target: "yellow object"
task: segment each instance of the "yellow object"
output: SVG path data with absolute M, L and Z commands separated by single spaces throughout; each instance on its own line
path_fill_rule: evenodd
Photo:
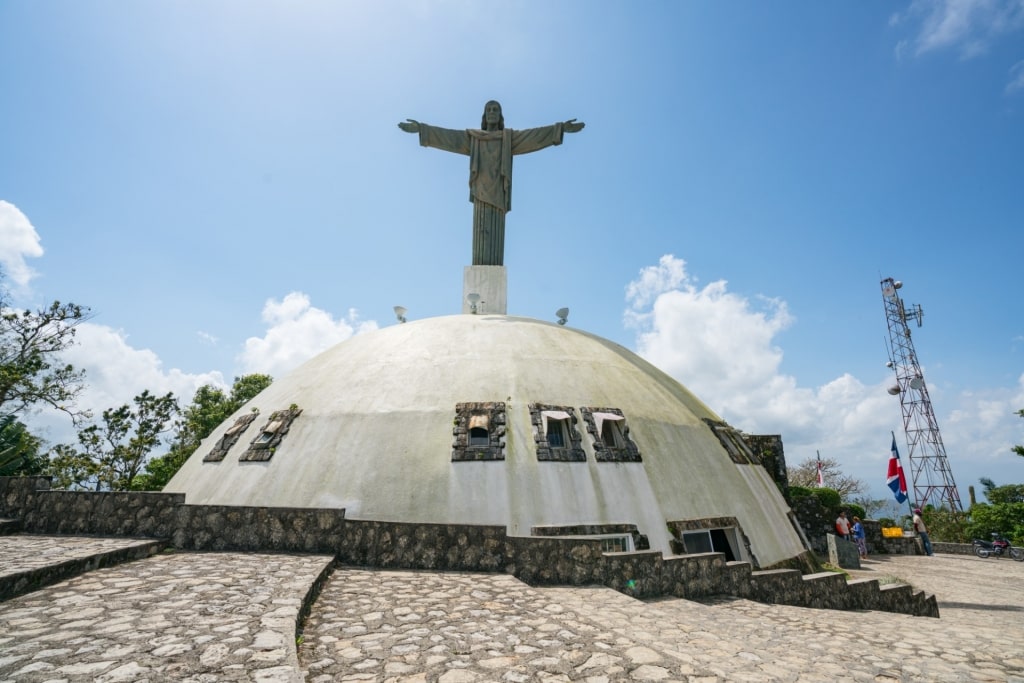
M 883 537 L 890 538 L 897 538 L 903 536 L 903 529 L 899 527 L 886 527 L 882 529 L 882 533 Z

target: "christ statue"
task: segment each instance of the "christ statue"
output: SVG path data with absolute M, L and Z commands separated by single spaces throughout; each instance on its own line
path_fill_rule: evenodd
M 576 133 L 586 125 L 573 119 L 547 126 L 522 130 L 505 129 L 501 106 L 497 101 L 486 102 L 480 129 L 455 130 L 432 126 L 410 119 L 397 124 L 404 132 L 418 133 L 421 145 L 470 156 L 470 200 L 473 204 L 473 265 L 503 265 L 505 215 L 511 208 L 512 159 L 514 155 L 524 154 L 562 143 L 563 133 Z

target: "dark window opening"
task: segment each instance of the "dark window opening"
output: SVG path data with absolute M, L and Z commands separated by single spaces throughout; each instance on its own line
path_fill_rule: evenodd
M 566 445 L 566 420 L 547 419 L 547 442 L 550 447 L 555 448 L 564 448 Z
M 577 427 L 578 419 L 574 407 L 537 403 L 531 403 L 529 406 L 531 423 L 538 461 L 547 462 L 586 462 L 586 455 L 582 445 L 582 437 Z
M 602 432 L 601 436 L 603 444 L 611 448 L 623 448 L 622 436 L 617 421 L 609 420 L 604 420 L 602 424 Z
M 505 404 L 501 402 L 469 402 L 456 404 L 453 428 L 452 461 L 504 460 L 504 440 L 506 432 Z
M 470 447 L 477 446 L 489 446 L 490 442 L 488 431 L 486 429 L 479 427 L 475 427 L 470 430 L 469 435 L 468 444 Z
M 581 410 L 587 431 L 593 439 L 595 458 L 598 462 L 641 462 L 642 460 L 638 447 L 631 437 L 630 428 L 622 411 L 618 408 L 604 407 L 582 407 Z

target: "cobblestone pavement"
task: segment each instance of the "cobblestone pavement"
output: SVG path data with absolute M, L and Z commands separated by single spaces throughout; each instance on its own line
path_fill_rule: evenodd
M 300 681 L 295 648 L 295 624 L 304 596 L 333 558 L 323 556 L 226 553 L 171 553 L 94 571 L 0 604 L 0 681 L 95 681 L 101 683 L 124 681 L 176 681 L 209 682 L 232 680 L 278 682 Z M 63 544 L 64 537 L 51 540 Z
M 855 576 L 898 577 L 937 595 L 942 616 L 939 620 L 878 612 L 843 612 L 770 605 L 725 598 L 699 603 L 675 598 L 643 603 L 603 587 L 530 587 L 507 575 L 400 571 L 338 568 L 326 583 L 307 621 L 296 653 L 294 625 L 303 597 L 331 560 L 326 556 L 179 552 L 160 555 L 89 573 L 0 604 L 0 681 L 260 681 L 277 682 L 378 681 L 382 682 L 555 681 L 858 681 L 1024 681 L 1024 562 L 955 556 L 871 558 Z M 50 537 L 48 550 L 43 537 L 21 537 L 33 550 L 58 562 L 61 543 L 69 553 L 82 551 L 65 537 Z M 17 544 L 0 544 L 0 568 L 18 564 Z
M 902 557 L 864 563 L 863 576 L 903 578 L 939 595 L 941 620 L 878 612 L 841 612 L 762 604 L 744 600 L 723 599 L 700 603 L 678 599 L 642 603 L 608 588 L 531 588 L 509 576 L 340 569 L 329 579 L 306 625 L 298 657 L 309 682 L 374 681 L 456 683 L 474 681 L 702 681 L 1024 681 L 1024 594 L 1021 590 L 1024 563 L 938 555 L 932 558 Z
M 87 558 L 113 551 L 152 543 L 151 539 L 106 538 L 92 537 L 11 535 L 0 537 L 0 577 L 9 576 L 50 566 L 68 561 Z

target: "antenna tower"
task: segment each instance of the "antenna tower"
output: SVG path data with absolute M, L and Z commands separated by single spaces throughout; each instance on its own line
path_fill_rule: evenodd
M 893 369 L 897 383 L 887 390 L 889 394 L 899 396 L 903 419 L 903 426 L 909 451 L 908 455 L 913 488 L 911 495 L 915 504 L 922 507 L 929 503 L 937 507 L 947 505 L 953 512 L 963 510 L 946 454 L 923 375 L 912 341 L 908 320 L 916 320 L 917 328 L 923 324 L 923 308 L 919 305 L 905 306 L 898 292 L 903 283 L 887 278 L 880 281 L 889 332 L 889 361 L 887 365 Z

